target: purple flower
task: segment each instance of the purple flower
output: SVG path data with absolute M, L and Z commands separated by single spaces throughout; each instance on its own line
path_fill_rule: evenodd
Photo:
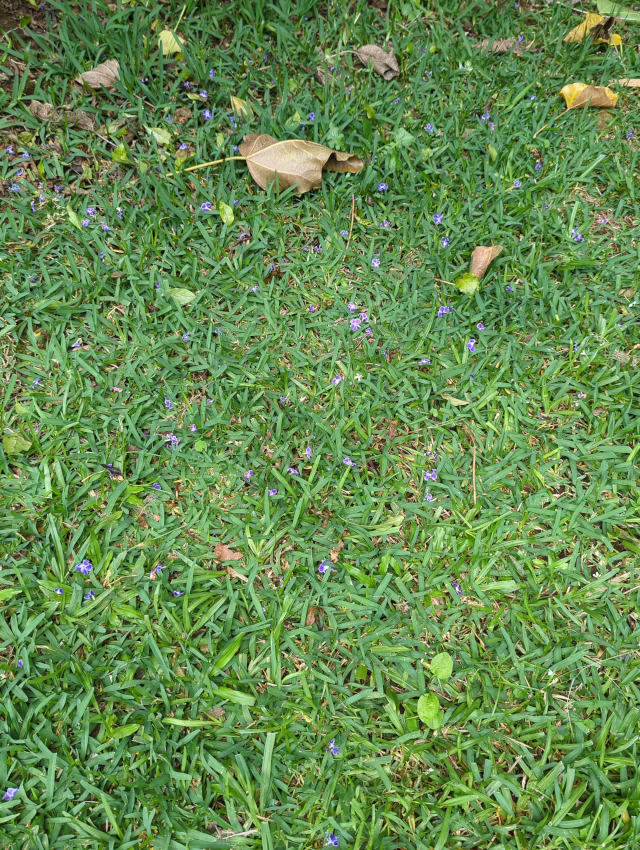
M 515 180 L 513 183 L 513 187 L 516 188 L 520 188 L 521 186 L 521 181 L 519 180 Z
M 2 798 L 3 801 L 7 802 L 13 800 L 20 790 L 17 788 L 13 788 L 9 787 Z
M 584 242 L 584 237 L 581 233 L 580 235 L 578 228 L 577 227 L 573 229 L 571 233 L 571 237 L 577 242 Z
M 318 569 L 319 573 L 323 574 L 326 572 L 330 572 L 333 568 L 327 563 L 326 559 L 322 559 L 324 560 L 319 564 Z
M 210 69 L 208 73 L 209 78 L 212 79 L 214 78 L 214 73 L 213 69 Z
M 438 313 L 438 318 L 441 318 L 442 316 L 452 312 L 453 308 L 449 306 L 445 305 L 444 305 L 439 308 Z
M 429 358 L 425 358 L 419 361 L 419 363 L 420 366 L 426 365 L 430 365 L 431 364 L 431 360 Z
M 492 132 L 493 133 L 495 129 L 495 125 L 492 121 L 489 126 L 490 126 L 490 132 Z
M 16 193 L 20 191 L 20 189 L 19 185 L 15 184 L 13 184 L 9 187 L 9 191 Z
M 536 171 L 542 169 L 543 165 L 542 161 L 538 160 L 536 163 L 535 168 Z
M 174 407 L 173 403 L 171 402 L 169 398 L 165 397 L 164 402 L 165 408 L 169 409 L 173 409 Z
M 234 153 L 238 153 L 239 152 L 239 148 L 238 145 L 233 145 L 233 151 Z
M 160 484 L 158 483 L 154 483 L 151 485 L 153 489 L 157 490 L 161 490 L 162 488 Z
M 523 34 L 520 34 L 517 39 L 518 43 L 520 43 L 522 42 L 524 38 Z
M 450 242 L 450 241 L 449 237 L 443 237 L 441 241 L 441 248 L 447 248 Z
M 314 112 L 310 112 L 312 113 L 309 113 L 308 121 L 311 122 L 315 121 L 316 117 L 315 113 Z
M 627 134 L 626 137 L 629 141 L 630 140 L 634 137 L 634 133 L 633 129 L 630 129 Z
M 164 565 L 160 563 L 160 564 L 157 565 L 154 571 L 157 573 L 163 571 L 161 570 L 165 569 L 165 565 Z
M 385 219 L 382 223 L 381 226 L 381 227 L 386 228 L 390 228 L 391 226 L 389 221 Z
M 474 353 L 476 350 L 475 346 L 475 342 L 476 342 L 474 338 L 471 338 L 467 343 L 467 347 L 470 352 Z
M 85 576 L 89 574 L 93 568 L 93 565 L 91 561 L 87 559 L 85 559 L 75 566 L 75 571 L 78 571 Z
M 548 210 L 550 206 L 550 204 L 545 204 L 545 210 Z
M 514 290 L 512 286 L 507 285 L 506 288 L 507 291 L 513 292 Z
M 347 230 L 341 230 L 340 233 L 343 238 L 347 238 L 349 234 Z
M 380 182 L 378 185 L 377 190 L 379 192 L 384 192 L 388 190 L 388 184 L 384 182 Z
M 357 307 L 353 302 L 349 302 L 347 306 L 347 308 L 350 313 L 354 313 L 358 308 Z
M 183 143 L 180 144 L 179 149 L 180 150 L 186 150 L 188 146 L 187 144 L 183 142 Z
M 299 474 L 298 470 L 292 467 L 289 467 L 288 470 L 287 470 L 290 475 L 294 476 L 299 475 Z
M 92 207 L 88 207 L 85 212 L 85 214 L 93 218 L 96 214 L 96 208 Z
M 342 380 L 342 377 L 338 375 L 339 376 L 334 377 L 332 381 L 332 383 L 334 386 L 338 386 Z
M 181 441 L 181 440 L 171 433 L 170 433 L 165 436 L 165 442 L 171 443 L 171 448 L 177 448 Z
M 339 749 L 336 745 L 335 743 L 335 739 L 331 739 L 327 748 L 327 750 L 331 752 L 333 756 L 337 756 L 339 753 Z
M 187 332 L 182 335 L 182 341 L 186 343 L 187 342 L 189 341 L 189 333 Z
M 278 490 L 274 488 L 268 490 L 268 495 L 271 496 L 276 496 L 278 492 Z
M 239 204 L 239 200 L 237 199 L 235 199 L 233 203 L 234 203 L 234 207 L 237 207 Z
M 360 317 L 362 321 L 367 322 L 369 321 L 368 312 L 369 311 L 361 311 L 360 313 Z
M 17 662 L 17 667 L 19 668 L 23 668 L 23 663 L 22 659 L 19 659 Z
M 256 284 L 257 285 L 252 286 L 249 291 L 251 293 L 258 293 L 260 290 L 260 286 Z
M 14 155 L 15 152 L 12 145 L 9 145 L 6 150 L 8 154 L 13 155 Z
M 311 446 L 307 446 L 305 450 L 305 453 L 308 460 L 311 460 L 312 456 L 312 451 Z
M 91 590 L 83 597 L 85 601 L 86 600 L 93 599 L 95 596 L 95 591 Z
M 343 460 L 343 464 L 350 467 L 354 467 L 357 465 L 352 460 L 350 457 L 345 457 Z
M 609 219 L 601 216 L 598 220 L 598 223 L 603 224 L 609 223 Z
M 177 598 L 178 597 L 180 597 L 185 594 L 184 593 L 183 591 L 175 590 L 173 592 L 173 596 Z
M 339 847 L 339 841 L 337 836 L 333 832 L 329 834 L 327 839 L 327 843 L 335 847 Z
M 424 477 L 423 475 L 425 481 L 432 480 L 437 480 L 437 471 L 434 469 L 430 470 L 426 470 L 424 473 Z
M 434 128 L 432 124 L 431 123 L 427 123 L 425 127 L 425 129 L 428 133 L 432 133 L 434 132 Z
M 29 153 L 25 151 L 22 155 L 23 160 L 24 159 L 28 159 L 30 158 L 30 154 Z
M 462 589 L 459 584 L 455 581 L 454 582 L 453 580 L 452 585 L 458 595 L 462 595 Z
M 370 328 L 366 328 L 365 330 L 365 334 L 370 337 L 374 336 L 373 335 L 373 330 Z
M 434 497 L 431 493 L 427 492 L 425 495 L 424 501 L 428 502 L 432 502 L 434 498 Z
M 202 113 L 202 116 L 205 121 L 207 121 L 211 119 L 212 115 L 211 111 L 209 109 L 205 109 Z
M 376 269 L 380 267 L 380 259 L 378 258 L 373 258 L 372 261 L 372 267 Z
M 198 429 L 195 423 L 193 423 L 190 427 L 190 431 L 194 433 L 196 433 Z
M 254 475 L 254 471 L 250 469 L 244 473 L 244 477 L 247 482 L 251 482 L 250 481 Z
M 62 588 L 55 588 L 54 591 L 55 594 L 59 595 L 63 595 L 64 592 Z
M 477 325 L 477 329 L 478 331 L 482 331 L 486 329 L 482 322 L 479 322 Z
M 444 216 L 443 214 L 434 214 L 433 216 L 433 220 L 436 225 L 440 225 L 442 223 Z
M 87 227 L 89 226 L 90 222 L 90 220 L 88 219 L 83 219 L 82 222 L 82 226 L 86 228 Z
M 490 113 L 488 112 L 482 113 L 481 120 L 485 123 L 489 121 L 490 121 Z
M 36 388 L 42 381 L 42 379 L 41 378 L 37 378 L 33 380 L 32 384 L 32 388 Z
M 102 251 L 100 253 L 100 259 L 104 264 L 105 258 L 105 253 L 106 252 Z
M 120 208 L 118 208 L 117 211 L 118 218 L 122 221 L 124 217 L 122 212 Z
M 579 348 L 579 344 L 577 343 L 576 342 L 573 346 L 573 349 L 574 353 L 577 353 Z
M 352 331 L 356 331 L 359 330 L 362 321 L 361 319 L 356 317 L 350 320 L 350 324 Z
M 212 203 L 208 201 L 207 201 L 201 204 L 201 211 L 206 212 L 210 211 L 212 207 Z
M 311 303 L 308 307 L 309 313 L 314 313 L 316 310 L 316 306 L 312 304 Z
M 204 90 L 204 89 L 200 91 L 200 94 L 201 98 L 206 99 L 208 95 L 208 94 L 207 90 Z

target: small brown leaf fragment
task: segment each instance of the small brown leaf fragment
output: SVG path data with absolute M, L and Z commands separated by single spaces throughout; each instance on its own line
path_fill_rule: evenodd
M 187 123 L 193 116 L 192 110 L 186 107 L 180 107 L 175 110 L 174 116 L 174 120 L 176 123 L 183 124 Z
M 205 712 L 206 716 L 207 716 L 213 719 L 221 719 L 225 717 L 226 711 L 224 706 L 220 706 L 212 709 L 212 710 Z
M 615 115 L 611 111 L 604 109 L 600 109 L 599 111 L 596 128 L 598 132 L 604 131 Z
M 363 165 L 362 160 L 357 156 L 335 151 L 323 145 L 305 140 L 292 139 L 280 141 L 267 134 L 250 134 L 245 136 L 239 149 L 246 162 L 252 176 L 258 185 L 264 189 L 278 177 L 278 185 L 280 190 L 294 187 L 299 194 L 321 187 L 322 170 L 357 172 Z
M 484 39 L 473 45 L 474 48 L 479 49 L 490 54 L 498 54 L 507 53 L 511 51 L 517 55 L 522 55 L 524 51 L 533 52 L 533 40 L 527 43 L 519 42 L 514 38 L 507 38 L 509 39 L 497 40 Z
M 616 84 L 627 87 L 632 88 L 640 88 L 640 78 L 623 78 L 612 82 Z
M 362 64 L 366 66 L 372 66 L 375 72 L 382 76 L 388 81 L 398 76 L 400 72 L 398 64 L 392 49 L 386 52 L 380 47 L 374 44 L 370 44 L 362 47 L 355 51 Z
M 87 85 L 96 90 L 104 87 L 109 90 L 113 90 L 119 78 L 119 63 L 115 60 L 108 60 L 94 68 L 81 74 L 76 78 L 76 82 Z
M 482 278 L 491 262 L 502 252 L 503 246 L 498 245 L 494 246 L 477 246 L 474 250 L 472 255 L 471 272 L 479 281 Z
M 215 556 L 220 560 L 229 560 L 234 561 L 241 560 L 243 556 L 241 553 L 232 550 L 225 544 L 217 543 L 215 547 Z
M 52 104 L 40 102 L 36 100 L 32 100 L 29 104 L 29 112 L 37 118 L 43 121 L 48 121 L 58 117 Z
M 339 556 L 339 554 L 344 547 L 344 540 L 339 540 L 338 545 L 330 550 L 330 559 L 333 564 L 337 563 Z
M 389 423 L 389 438 L 392 439 L 396 438 L 398 435 L 397 420 L 391 420 Z
M 82 130 L 92 131 L 94 128 L 94 122 L 92 117 L 87 113 L 82 110 L 72 110 L 67 113 L 67 118 L 68 124 L 77 127 Z
M 243 574 L 238 572 L 229 565 L 227 565 L 226 570 L 227 574 L 230 579 L 239 579 L 247 583 L 249 578 Z
M 316 606 L 310 606 L 307 613 L 305 621 L 305 626 L 310 627 L 314 625 L 316 621 L 316 616 L 319 610 Z

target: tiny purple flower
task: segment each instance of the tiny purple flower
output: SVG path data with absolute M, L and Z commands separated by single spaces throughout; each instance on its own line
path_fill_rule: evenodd
M 86 228 L 87 227 L 89 226 L 90 222 L 90 220 L 88 219 L 83 219 L 82 222 L 82 226 Z
M 278 492 L 278 490 L 274 488 L 268 490 L 268 495 L 271 496 L 276 496 Z
M 41 378 L 37 378 L 33 380 L 32 384 L 32 388 L 36 388 L 42 381 L 42 379 Z
M 379 192 L 384 192 L 388 190 L 388 184 L 384 182 L 380 182 L 378 185 L 377 190 Z
M 513 183 L 513 187 L 516 188 L 520 188 L 521 186 L 521 181 L 519 180 L 515 180 Z
M 430 493 L 427 492 L 425 495 L 424 501 L 428 502 L 432 502 L 434 500 L 434 496 Z
M 355 332 L 355 331 L 359 330 L 362 321 L 361 319 L 356 317 L 350 320 L 350 325 L 351 329 Z
M 91 590 L 86 594 L 83 596 L 84 600 L 89 600 L 94 598 L 95 596 L 95 591 Z
M 357 465 L 352 460 L 350 457 L 345 457 L 343 460 L 343 464 L 350 467 L 354 467 Z
M 239 151 L 239 149 L 238 145 L 234 145 L 233 147 L 233 151 L 234 153 L 238 153 Z
M 118 208 L 117 211 L 118 218 L 121 220 L 123 220 L 124 216 L 120 208 Z
M 512 286 L 507 285 L 506 288 L 507 291 L 513 292 L 514 290 Z
M 187 332 L 182 335 L 182 341 L 186 343 L 187 342 L 189 341 L 189 333 Z
M 3 801 L 8 802 L 14 799 L 17 794 L 18 794 L 19 790 L 18 788 L 13 788 L 9 787 L 2 798 Z
M 332 383 L 334 386 L 338 386 L 342 380 L 342 377 L 338 375 L 339 376 L 334 377 L 332 381 Z
M 476 350 L 475 346 L 475 342 L 476 342 L 474 338 L 471 338 L 467 343 L 467 347 L 470 352 L 474 353 Z
M 62 588 L 55 588 L 54 591 L 55 594 L 59 595 L 63 595 L 64 592 Z
M 179 150 L 186 150 L 188 146 L 187 144 L 183 142 L 179 146 Z
M 314 313 L 316 310 L 316 306 L 312 304 L 311 303 L 308 307 L 309 313 Z
M 315 113 L 314 112 L 310 112 L 312 113 L 309 113 L 308 121 L 311 122 L 315 121 L 316 117 Z
M 441 247 L 443 248 L 447 248 L 450 242 L 450 241 L 449 237 L 443 237 L 441 241 Z
M 298 470 L 292 467 L 289 467 L 288 470 L 287 470 L 290 475 L 294 476 L 299 475 L 299 474 Z
M 480 322 L 476 325 L 478 331 L 482 331 L 486 329 L 482 322 Z
M 576 342 L 573 346 L 573 349 L 574 353 L 577 353 L 579 348 L 579 344 L 577 343 Z
M 206 212 L 210 211 L 212 207 L 212 203 L 208 201 L 207 201 L 201 204 L 201 211 Z
M 630 129 L 627 134 L 626 137 L 629 141 L 630 140 L 634 137 L 634 133 L 633 129 Z
M 85 212 L 85 214 L 93 218 L 96 214 L 96 208 L 92 207 L 88 207 Z
M 486 112 L 482 114 L 481 119 L 484 123 L 486 123 L 490 121 L 490 113 L 488 112 Z
M 310 461 L 312 457 L 312 451 L 311 446 L 307 446 L 305 450 L 305 454 L 308 460 Z
M 208 97 L 208 93 L 206 89 L 205 91 L 204 89 L 200 91 L 200 97 L 204 99 L 205 99 Z
M 205 109 L 202 113 L 202 116 L 205 121 L 207 121 L 211 119 L 212 115 L 211 111 L 209 109 Z
M 365 330 L 365 334 L 370 337 L 374 336 L 373 335 L 373 330 L 370 328 L 366 328 Z
M 173 596 L 177 598 L 178 597 L 180 597 L 184 595 L 184 593 L 183 591 L 175 590 L 173 592 Z
M 347 230 L 341 230 L 340 233 L 343 238 L 347 238 L 349 234 Z
M 165 408 L 169 409 L 173 409 L 174 405 L 173 404 L 169 398 L 165 397 L 164 402 Z
M 378 258 L 373 258 L 372 261 L 372 267 L 376 269 L 380 267 L 380 259 Z
M 157 490 L 161 490 L 162 488 L 160 484 L 158 483 L 153 483 L 152 486 L 153 489 Z
M 425 481 L 432 480 L 437 480 L 437 471 L 434 469 L 430 470 L 426 470 L 424 473 L 424 477 L 423 475 Z
M 214 73 L 213 69 L 210 69 L 208 73 L 209 78 L 212 79 L 214 78 Z
M 360 312 L 360 319 L 364 322 L 368 322 L 369 320 L 368 312 L 367 311 L 364 311 Z
M 197 433 L 197 427 L 195 423 L 193 423 L 190 427 L 190 431 L 194 433 Z
M 249 291 L 251 293 L 258 293 L 260 290 L 260 286 L 256 284 L 257 285 L 252 286 Z
M 524 39 L 524 35 L 522 34 L 520 34 L 517 39 L 518 43 L 521 43 Z
M 538 160 L 536 163 L 535 168 L 536 171 L 542 169 L 543 165 L 542 161 Z
M 444 216 L 443 214 L 434 214 L 433 216 L 433 220 L 436 225 L 440 225 L 442 223 Z
M 22 155 L 22 158 L 25 159 L 25 160 L 30 158 L 30 154 L 28 152 L 24 152 Z
M 336 745 L 335 743 L 335 739 L 331 739 L 327 748 L 327 750 L 331 752 L 333 756 L 337 756 L 339 753 L 339 749 Z
M 435 132 L 434 131 L 434 127 L 431 123 L 427 123 L 425 127 L 426 132 L 431 133 Z
M 250 481 L 254 475 L 254 471 L 250 469 L 244 473 L 244 477 L 247 482 L 251 482 Z
M 347 306 L 347 308 L 350 313 L 354 313 L 357 309 L 357 307 L 353 302 L 349 302 Z
M 455 581 L 454 582 L 453 580 L 452 585 L 458 595 L 462 595 L 463 591 L 459 584 Z
M 22 659 L 19 659 L 17 663 L 17 667 L 19 668 L 23 668 L 23 663 Z
M 101 262 L 105 263 L 105 253 L 106 252 L 102 251 L 100 253 L 100 258 Z
M 75 571 L 78 571 L 85 576 L 89 574 L 93 568 L 93 565 L 91 561 L 87 559 L 85 559 L 75 566 Z
M 318 569 L 318 570 L 322 575 L 326 572 L 330 572 L 333 568 L 327 563 L 326 559 L 322 559 L 324 560 L 319 564 Z
M 425 365 L 429 365 L 431 364 L 431 360 L 428 358 L 423 358 L 423 359 L 419 361 L 419 365 L 421 366 Z
M 6 150 L 8 154 L 13 155 L 14 155 L 15 152 L 12 145 L 9 145 Z
M 327 839 L 327 843 L 335 847 L 339 847 L 339 842 L 338 838 L 334 832 L 330 833 Z

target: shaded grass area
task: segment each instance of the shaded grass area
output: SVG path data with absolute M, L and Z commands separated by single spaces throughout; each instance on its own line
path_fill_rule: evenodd
M 352 848 L 624 848 L 638 846 L 638 450 L 637 197 L 636 94 L 624 92 L 611 117 L 587 110 L 560 118 L 559 88 L 572 81 L 600 84 L 640 75 L 636 25 L 619 25 L 624 51 L 560 42 L 580 18 L 561 5 L 526 11 L 509 6 L 391 3 L 386 7 L 240 2 L 223 5 L 120 6 L 48 4 L 50 32 L 13 30 L 2 67 L 2 181 L 1 318 L 3 429 L 0 529 L 2 572 L 1 787 L 20 790 L 0 807 L 0 837 L 6 848 L 320 848 L 330 836 Z M 358 175 L 325 174 L 322 191 L 300 197 L 257 189 L 242 162 L 168 179 L 181 155 L 189 164 L 230 156 L 246 131 L 306 138 L 360 154 L 367 164 Z M 350 49 L 389 38 L 402 72 L 390 83 L 357 65 Z M 474 246 L 504 245 L 473 298 L 447 284 L 467 267 Z M 77 74 L 109 58 L 121 62 L 117 90 L 92 95 L 71 83 Z M 520 35 L 535 45 L 522 56 L 481 54 L 474 42 Z M 417 718 L 417 699 L 436 692 L 445 719 L 432 731 Z M 161 57 L 154 41 L 166 25 L 186 39 L 184 58 Z M 443 650 L 455 657 L 453 675 L 445 684 L 430 676 L 428 661 Z M 63 117 L 44 124 L 27 110 L 31 98 L 53 104 Z M 256 117 L 231 120 L 230 95 L 250 99 Z M 64 108 L 85 110 L 97 132 L 71 127 Z M 324 86 L 314 81 L 318 47 L 328 56 Z M 215 211 L 219 200 L 235 210 L 231 227 Z M 148 127 L 171 133 L 172 144 L 160 144 Z M 84 558 L 93 564 L 86 577 L 74 569 Z

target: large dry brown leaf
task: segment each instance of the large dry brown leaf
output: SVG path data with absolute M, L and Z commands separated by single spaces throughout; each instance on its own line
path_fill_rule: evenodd
M 581 83 L 572 83 L 563 87 L 560 94 L 565 100 L 568 109 L 575 109 L 584 108 L 588 106 L 594 108 L 611 108 L 616 106 L 619 97 L 610 89 L 606 87 L 588 85 Z
M 91 70 L 83 73 L 76 78 L 76 82 L 84 83 L 96 90 L 103 87 L 110 90 L 114 90 L 115 84 L 119 78 L 119 63 L 115 60 L 109 60 L 100 64 Z
M 362 64 L 366 66 L 373 66 L 374 70 L 388 81 L 400 75 L 399 67 L 392 49 L 386 52 L 380 47 L 374 44 L 370 44 L 362 47 L 355 51 Z
M 490 39 L 485 39 L 473 45 L 474 48 L 493 54 L 497 54 L 506 53 L 512 51 L 517 55 L 522 55 L 524 51 L 533 52 L 533 40 L 527 43 L 521 42 L 514 38 L 507 38 L 509 39 L 491 41 Z
M 492 246 L 477 246 L 474 250 L 472 256 L 471 273 L 479 280 L 482 278 L 491 262 L 502 252 L 503 246 L 497 245 Z
M 225 544 L 217 543 L 215 547 L 215 557 L 223 561 L 228 560 L 236 561 L 242 559 L 243 555 L 240 553 L 232 550 Z
M 307 613 L 305 621 L 305 626 L 310 627 L 314 625 L 316 621 L 316 617 L 319 611 L 319 608 L 315 606 L 310 606 Z
M 250 172 L 255 181 L 264 189 L 275 180 L 276 172 L 280 191 L 294 186 L 299 194 L 321 187 L 323 170 L 355 173 L 362 168 L 363 162 L 357 156 L 334 151 L 325 146 L 305 140 L 292 139 L 280 141 L 266 134 L 249 134 L 244 137 L 244 141 L 239 148 L 240 153 L 245 159 Z

